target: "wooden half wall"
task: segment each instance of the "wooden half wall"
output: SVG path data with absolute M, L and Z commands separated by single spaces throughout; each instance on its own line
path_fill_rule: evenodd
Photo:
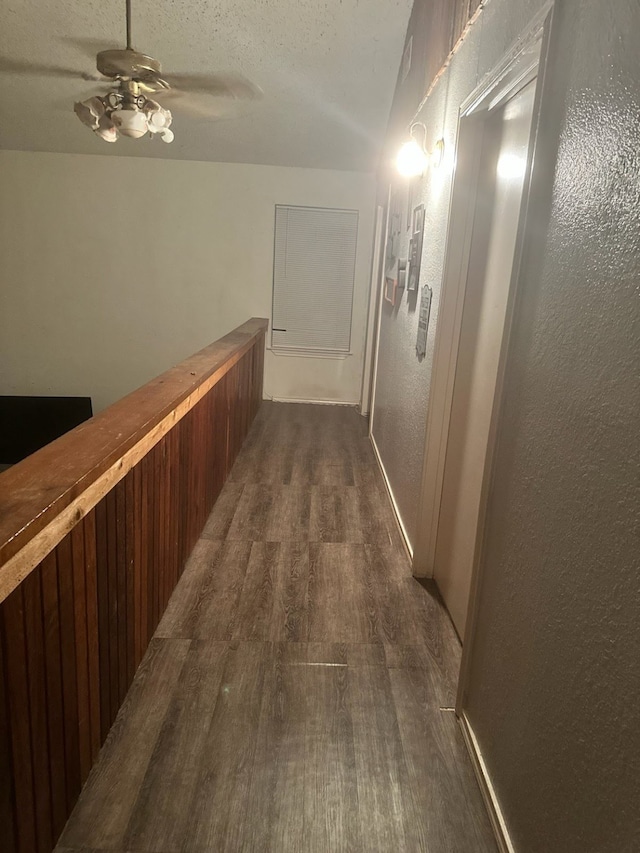
M 261 402 L 266 320 L 254 319 L 0 475 L 0 852 L 5 853 L 48 853 L 53 849 L 118 711 L 190 553 L 231 468 Z

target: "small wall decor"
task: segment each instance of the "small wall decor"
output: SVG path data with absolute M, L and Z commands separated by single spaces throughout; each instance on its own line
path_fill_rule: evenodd
M 401 196 L 397 187 L 390 189 L 387 240 L 385 252 L 385 270 L 387 275 L 395 278 L 396 264 L 400 251 L 400 247 L 402 224 L 402 211 Z
M 414 178 L 407 178 L 407 195 L 406 218 L 406 231 L 410 230 L 412 223 L 412 214 L 414 195 Z
M 410 292 L 418 289 L 422 251 L 424 226 L 425 210 L 424 205 L 415 206 L 413 213 L 412 236 L 410 243 L 409 264 L 409 271 L 407 288 Z
M 389 303 L 393 306 L 395 305 L 396 297 L 396 293 L 398 285 L 397 279 L 385 275 L 385 280 L 384 291 L 383 293 L 385 301 Z
M 405 258 L 399 258 L 397 263 L 398 279 L 397 286 L 399 290 L 405 289 L 408 267 L 408 260 Z
M 422 289 L 419 313 L 416 347 L 417 356 L 420 361 L 425 357 L 426 353 L 427 334 L 432 297 L 432 290 L 428 285 L 424 285 Z

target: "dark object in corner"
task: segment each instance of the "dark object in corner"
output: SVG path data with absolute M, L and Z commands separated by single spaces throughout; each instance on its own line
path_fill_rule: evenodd
M 0 463 L 14 464 L 91 417 L 92 413 L 91 397 L 46 397 L 24 396 L 0 396 Z

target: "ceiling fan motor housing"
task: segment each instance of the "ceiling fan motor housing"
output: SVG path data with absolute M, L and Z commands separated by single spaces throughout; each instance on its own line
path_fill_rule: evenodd
M 151 74 L 155 75 L 161 73 L 161 63 L 154 58 L 130 49 L 110 49 L 98 53 L 96 60 L 97 70 L 106 77 L 130 79 L 143 78 L 147 75 Z

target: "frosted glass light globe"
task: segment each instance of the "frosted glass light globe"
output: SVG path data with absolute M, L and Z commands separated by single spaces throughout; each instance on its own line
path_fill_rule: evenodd
M 425 171 L 428 160 L 426 153 L 414 138 L 402 145 L 397 157 L 396 164 L 397 168 L 401 175 L 408 177 L 416 176 L 421 174 Z
M 121 134 L 133 138 L 141 138 L 148 130 L 148 124 L 146 116 L 142 112 L 135 110 L 122 109 L 114 111 L 110 116 L 114 124 Z

